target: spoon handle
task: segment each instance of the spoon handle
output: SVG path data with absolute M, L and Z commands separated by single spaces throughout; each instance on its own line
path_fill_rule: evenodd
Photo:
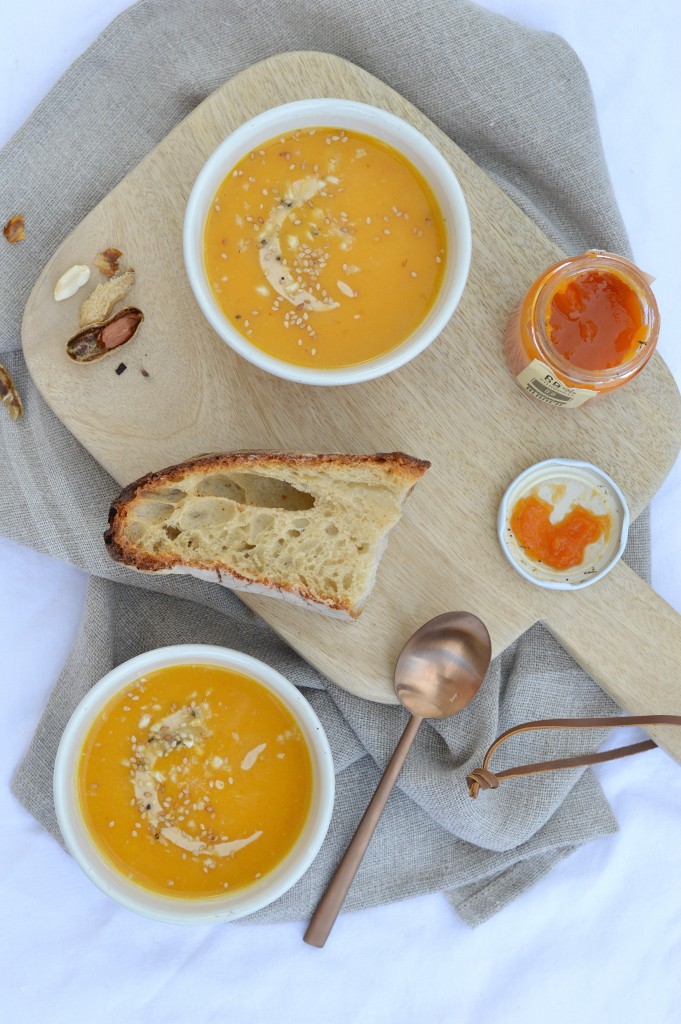
M 323 947 L 334 924 L 383 811 L 423 718 L 414 715 L 409 720 L 380 782 L 336 871 L 313 915 L 304 937 L 304 942 L 317 947 Z

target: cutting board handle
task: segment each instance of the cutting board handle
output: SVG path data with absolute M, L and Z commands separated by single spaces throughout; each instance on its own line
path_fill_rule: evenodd
M 593 585 L 578 591 L 552 593 L 545 624 L 555 638 L 620 707 L 634 715 L 665 714 L 681 714 L 681 616 L 629 567 L 622 560 L 607 576 Z M 645 729 L 655 741 L 681 763 L 681 730 L 668 726 L 656 726 Z

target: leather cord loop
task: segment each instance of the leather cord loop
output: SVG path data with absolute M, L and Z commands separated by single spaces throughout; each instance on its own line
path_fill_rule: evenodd
M 476 769 L 466 777 L 469 787 L 470 795 L 475 798 L 479 789 L 496 789 L 499 785 L 499 778 L 490 771 L 484 768 Z M 472 791 L 473 786 L 475 786 L 475 795 Z
M 658 745 L 651 739 L 621 747 L 615 750 L 522 765 L 495 773 L 489 769 L 490 760 L 495 751 L 509 738 L 519 733 L 541 729 L 616 728 L 651 725 L 670 725 L 681 726 L 681 715 L 650 715 L 644 716 L 536 720 L 516 726 L 503 733 L 491 744 L 484 758 L 482 767 L 474 770 L 466 777 L 470 796 L 476 800 L 480 789 L 497 789 L 501 781 L 505 779 L 566 768 L 583 767 L 621 758 L 654 748 Z

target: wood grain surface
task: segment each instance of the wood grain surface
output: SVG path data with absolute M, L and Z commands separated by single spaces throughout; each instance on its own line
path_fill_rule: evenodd
M 431 460 L 433 466 L 411 496 L 382 561 L 375 589 L 358 623 L 337 622 L 270 598 L 243 598 L 312 664 L 349 691 L 381 702 L 393 702 L 392 671 L 401 646 L 417 627 L 442 610 L 469 609 L 488 625 L 496 655 L 537 620 L 543 620 L 583 666 L 626 710 L 681 713 L 681 618 L 623 565 L 593 587 L 573 593 L 543 591 L 519 577 L 504 559 L 497 544 L 495 521 L 501 495 L 514 476 L 534 462 L 555 456 L 593 461 L 618 481 L 636 517 L 662 483 L 681 447 L 681 406 L 674 380 L 658 356 L 632 384 L 574 411 L 546 408 L 526 397 L 511 378 L 501 348 L 506 318 L 535 278 L 563 254 L 456 145 L 411 104 L 374 77 L 340 58 L 320 53 L 286 53 L 253 66 L 218 89 L 149 154 L 70 235 L 44 269 L 26 305 L 22 345 L 33 380 L 60 419 L 120 484 L 202 452 L 250 448 L 356 453 L 399 450 Z M 228 133 L 252 116 L 282 102 L 318 96 L 339 96 L 378 105 L 412 123 L 442 151 L 462 183 L 473 225 L 473 255 L 469 280 L 458 310 L 435 344 L 410 364 L 380 380 L 337 388 L 317 388 L 276 379 L 237 356 L 214 334 L 201 315 L 184 275 L 181 226 L 189 191 L 206 157 Z M 75 263 L 91 263 L 95 253 L 113 244 L 137 270 L 137 284 L 127 300 L 143 309 L 146 319 L 137 339 L 120 354 L 128 370 L 116 376 L 117 355 L 91 366 L 72 365 L 65 356 L 64 341 L 76 330 L 80 298 L 55 304 L 52 290 L 62 272 Z M 681 735 L 656 737 L 681 759 Z

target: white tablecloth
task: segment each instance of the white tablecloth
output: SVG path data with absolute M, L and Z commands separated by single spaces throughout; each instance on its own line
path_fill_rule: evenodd
M 303 1021 L 409 1024 L 413 1022 L 567 1024 L 575 1021 L 662 1024 L 681 1021 L 681 881 L 681 769 L 659 749 L 598 770 L 619 824 L 619 834 L 583 847 L 520 899 L 474 932 L 461 923 L 438 895 L 342 917 L 323 952 L 302 944 L 303 924 L 180 928 L 148 921 L 124 911 L 93 888 L 75 864 L 9 794 L 9 779 L 28 742 L 78 628 L 86 582 L 81 572 L 0 539 L 0 645 L 2 720 L 0 815 L 0 935 L 0 1019 L 17 1024 L 163 1020 L 299 1023 Z M 614 0 L 574 0 L 555 5 L 536 0 L 488 0 L 487 6 L 531 26 L 559 32 L 576 48 L 591 78 L 609 167 L 638 263 L 654 276 L 664 325 L 659 349 L 681 385 L 681 318 L 678 299 L 680 58 L 681 18 L 676 0 L 629 4 Z M 59 76 L 127 2 L 120 0 L 95 5 L 86 0 L 24 0 L 0 5 L 0 145 L 8 139 Z M 654 587 L 681 613 L 681 463 L 677 465 L 653 503 Z M 2 222 L 16 210 L 0 211 Z

